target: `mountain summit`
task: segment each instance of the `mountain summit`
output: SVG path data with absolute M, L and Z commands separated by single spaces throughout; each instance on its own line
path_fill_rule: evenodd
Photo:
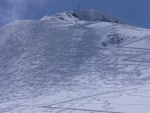
M 97 11 L 73 11 L 60 13 L 50 16 L 46 16 L 39 20 L 24 20 L 16 21 L 0 28 L 0 113 L 78 113 L 84 113 L 82 112 L 91 113 L 99 112 L 112 113 L 149 113 L 150 109 L 150 73 L 150 30 L 135 27 L 128 24 L 124 21 L 115 17 L 107 15 Z
M 128 23 L 120 19 L 113 16 L 111 16 L 101 12 L 93 10 L 90 10 L 86 11 L 76 11 L 64 12 L 60 13 L 50 16 L 46 16 L 41 19 L 42 20 L 57 20 L 70 22 L 81 21 L 94 21 L 105 22 L 109 22 L 123 24 L 128 24 Z

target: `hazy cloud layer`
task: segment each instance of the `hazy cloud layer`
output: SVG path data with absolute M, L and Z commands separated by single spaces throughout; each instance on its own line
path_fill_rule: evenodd
M 139 0 L 0 0 L 0 26 L 1 26 L 10 22 L 17 19 L 37 19 L 41 18 L 45 15 L 48 15 L 56 13 L 62 11 L 74 10 L 78 8 L 80 6 L 82 10 L 87 9 L 94 9 L 99 10 L 118 17 L 128 21 L 130 23 L 137 26 L 142 27 L 150 28 L 150 21 L 149 23 L 150 17 L 150 12 L 149 14 L 150 6 L 150 0 L 143 0 L 145 1 Z
M 22 19 L 26 18 L 27 15 L 33 14 L 33 12 L 37 9 L 35 8 L 39 8 L 40 11 L 40 7 L 44 6 L 45 4 L 46 6 L 47 1 L 45 0 L 3 0 L 1 1 L 0 2 L 0 24 L 2 25 L 17 19 Z

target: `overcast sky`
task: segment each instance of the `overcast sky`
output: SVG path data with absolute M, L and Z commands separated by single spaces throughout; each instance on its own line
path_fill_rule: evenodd
M 150 0 L 0 0 L 0 26 L 4 25 L 14 20 L 19 19 L 39 19 L 43 17 L 45 15 L 49 15 L 54 14 L 58 12 L 65 11 L 74 10 L 78 9 L 79 5 L 81 8 L 81 10 L 93 9 L 101 11 L 111 15 L 116 16 L 123 19 L 124 20 L 128 21 L 131 24 L 139 27 L 150 28 Z

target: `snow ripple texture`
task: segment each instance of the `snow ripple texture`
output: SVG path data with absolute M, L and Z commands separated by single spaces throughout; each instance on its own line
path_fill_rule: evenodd
M 92 21 L 88 21 L 75 19 L 66 23 L 66 19 L 63 23 L 61 18 L 59 21 L 58 18 L 55 20 L 43 20 L 45 19 L 30 21 L 31 20 L 17 21 L 0 28 L 0 41 L 1 39 L 0 48 L 0 113 L 149 113 L 150 109 L 150 102 L 148 101 L 150 98 L 150 58 L 149 60 L 150 52 L 150 31 L 146 29 L 138 28 L 125 24 L 121 24 L 106 22 Z

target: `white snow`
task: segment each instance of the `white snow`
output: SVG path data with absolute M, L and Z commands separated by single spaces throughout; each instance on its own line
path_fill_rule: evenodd
M 65 12 L 50 16 L 46 16 L 39 20 L 28 20 L 16 21 L 10 24 L 0 28 L 0 105 L 0 113 L 149 113 L 150 109 L 150 54 L 149 52 L 150 48 L 150 30 L 146 29 L 138 28 L 129 25 L 124 21 L 100 12 L 94 11 L 76 11 L 74 12 Z M 101 21 L 103 16 L 111 22 Z M 119 23 L 113 23 L 116 19 Z M 93 20 L 96 18 L 100 18 L 97 20 Z
M 16 32 L 15 31 L 15 27 L 11 25 L 6 25 L 8 26 L 1 27 L 0 32 L 0 36 L 1 34 L 0 39 L 0 47 L 4 45 L 5 45 L 6 41 L 10 36 L 11 38 L 12 33 Z

